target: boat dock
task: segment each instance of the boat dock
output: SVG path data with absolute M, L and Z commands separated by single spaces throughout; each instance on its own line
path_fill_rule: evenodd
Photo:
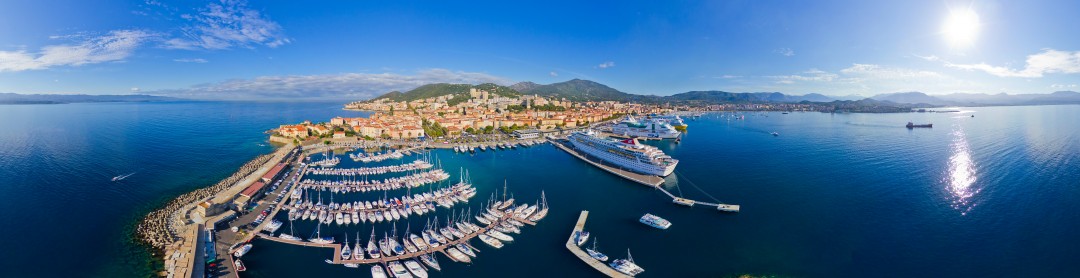
M 612 268 L 606 264 L 595 259 L 590 256 L 583 250 L 574 243 L 574 234 L 583 230 L 589 211 L 583 210 L 580 215 L 576 224 L 565 245 L 568 250 L 590 266 L 604 274 L 610 277 L 631 277 L 620 272 Z
M 552 140 L 552 144 L 580 159 L 606 171 L 629 180 L 652 187 L 657 188 L 664 182 L 663 178 L 656 176 L 639 174 L 629 171 L 606 165 L 601 162 L 597 159 L 590 159 L 586 154 L 581 153 L 569 146 L 566 146 L 564 143 L 557 140 Z
M 493 228 L 500 223 L 509 219 L 513 219 L 525 224 L 535 226 L 536 223 L 507 214 L 492 224 L 480 228 L 480 230 L 474 233 L 468 234 L 463 238 L 457 239 L 433 248 L 430 247 L 420 252 L 409 253 L 396 256 L 384 256 L 379 258 L 355 260 L 356 259 L 343 260 L 339 255 L 341 251 L 342 245 L 337 243 L 329 244 L 322 244 L 303 241 L 299 241 L 287 240 L 261 233 L 257 234 L 260 238 L 276 242 L 311 247 L 330 248 L 334 249 L 333 264 L 348 264 L 352 263 L 359 264 L 384 264 L 388 262 L 415 258 L 423 255 L 437 252 L 441 253 L 452 260 L 459 262 L 447 254 L 444 250 L 450 246 L 462 243 L 476 251 L 480 251 L 469 243 L 470 240 L 487 231 Z M 406 237 L 401 240 L 408 240 Z
M 575 150 L 571 147 L 566 145 L 558 140 L 551 140 L 553 145 L 588 163 L 611 173 L 635 182 L 649 186 L 662 192 L 673 199 L 673 203 L 690 206 L 697 204 L 705 206 L 716 207 L 718 210 L 728 212 L 739 212 L 739 205 L 705 202 L 678 197 L 660 186 L 665 180 L 658 176 L 645 175 L 632 172 L 609 166 L 604 164 L 598 160 L 591 159 L 586 155 Z

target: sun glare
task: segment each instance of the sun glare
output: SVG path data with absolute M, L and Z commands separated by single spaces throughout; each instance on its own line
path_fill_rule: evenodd
M 945 21 L 942 28 L 942 34 L 951 47 L 959 49 L 967 48 L 972 46 L 977 38 L 980 30 L 980 20 L 978 15 L 975 11 L 968 7 L 951 9 L 948 17 Z

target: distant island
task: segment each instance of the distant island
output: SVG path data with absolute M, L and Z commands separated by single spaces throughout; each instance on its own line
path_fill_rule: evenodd
M 183 100 L 177 98 L 139 94 L 135 95 L 95 95 L 75 94 L 71 95 L 53 94 L 28 94 L 0 93 L 0 105 L 39 104 L 57 104 L 80 103 L 120 102 L 153 102 L 176 101 Z

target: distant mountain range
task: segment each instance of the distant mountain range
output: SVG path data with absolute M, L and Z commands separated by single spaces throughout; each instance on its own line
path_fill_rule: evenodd
M 49 94 L 28 94 L 0 93 L 0 104 L 54 104 L 77 103 L 106 102 L 149 102 L 176 101 L 183 100 L 177 98 L 148 95 L 91 95 L 79 94 L 71 95 Z
M 828 96 L 817 93 L 802 95 L 790 95 L 778 92 L 744 92 L 740 93 L 720 91 L 693 91 L 666 96 L 630 94 L 593 81 L 577 79 L 544 85 L 526 81 L 507 86 L 486 83 L 478 85 L 437 83 L 425 85 L 403 93 L 395 91 L 380 96 L 374 99 L 391 99 L 395 101 L 408 101 L 446 95 L 465 95 L 472 88 L 484 89 L 502 96 L 513 97 L 524 95 L 537 95 L 545 97 L 578 101 L 618 101 L 625 102 L 686 104 L 690 103 L 711 104 L 736 103 L 797 103 L 801 102 L 849 104 L 886 105 L 890 104 L 916 107 L 921 106 L 976 106 L 1011 105 L 1080 104 L 1080 93 L 1069 91 L 1061 91 L 1050 94 L 982 94 L 958 93 L 931 96 L 920 92 L 906 92 L 881 94 L 866 98 L 858 95 L 838 96 Z

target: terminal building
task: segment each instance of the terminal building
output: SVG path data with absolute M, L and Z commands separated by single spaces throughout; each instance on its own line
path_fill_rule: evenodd
M 536 129 L 524 129 L 522 130 L 517 130 L 513 132 L 513 136 L 519 139 L 533 139 L 540 138 L 542 132 Z

